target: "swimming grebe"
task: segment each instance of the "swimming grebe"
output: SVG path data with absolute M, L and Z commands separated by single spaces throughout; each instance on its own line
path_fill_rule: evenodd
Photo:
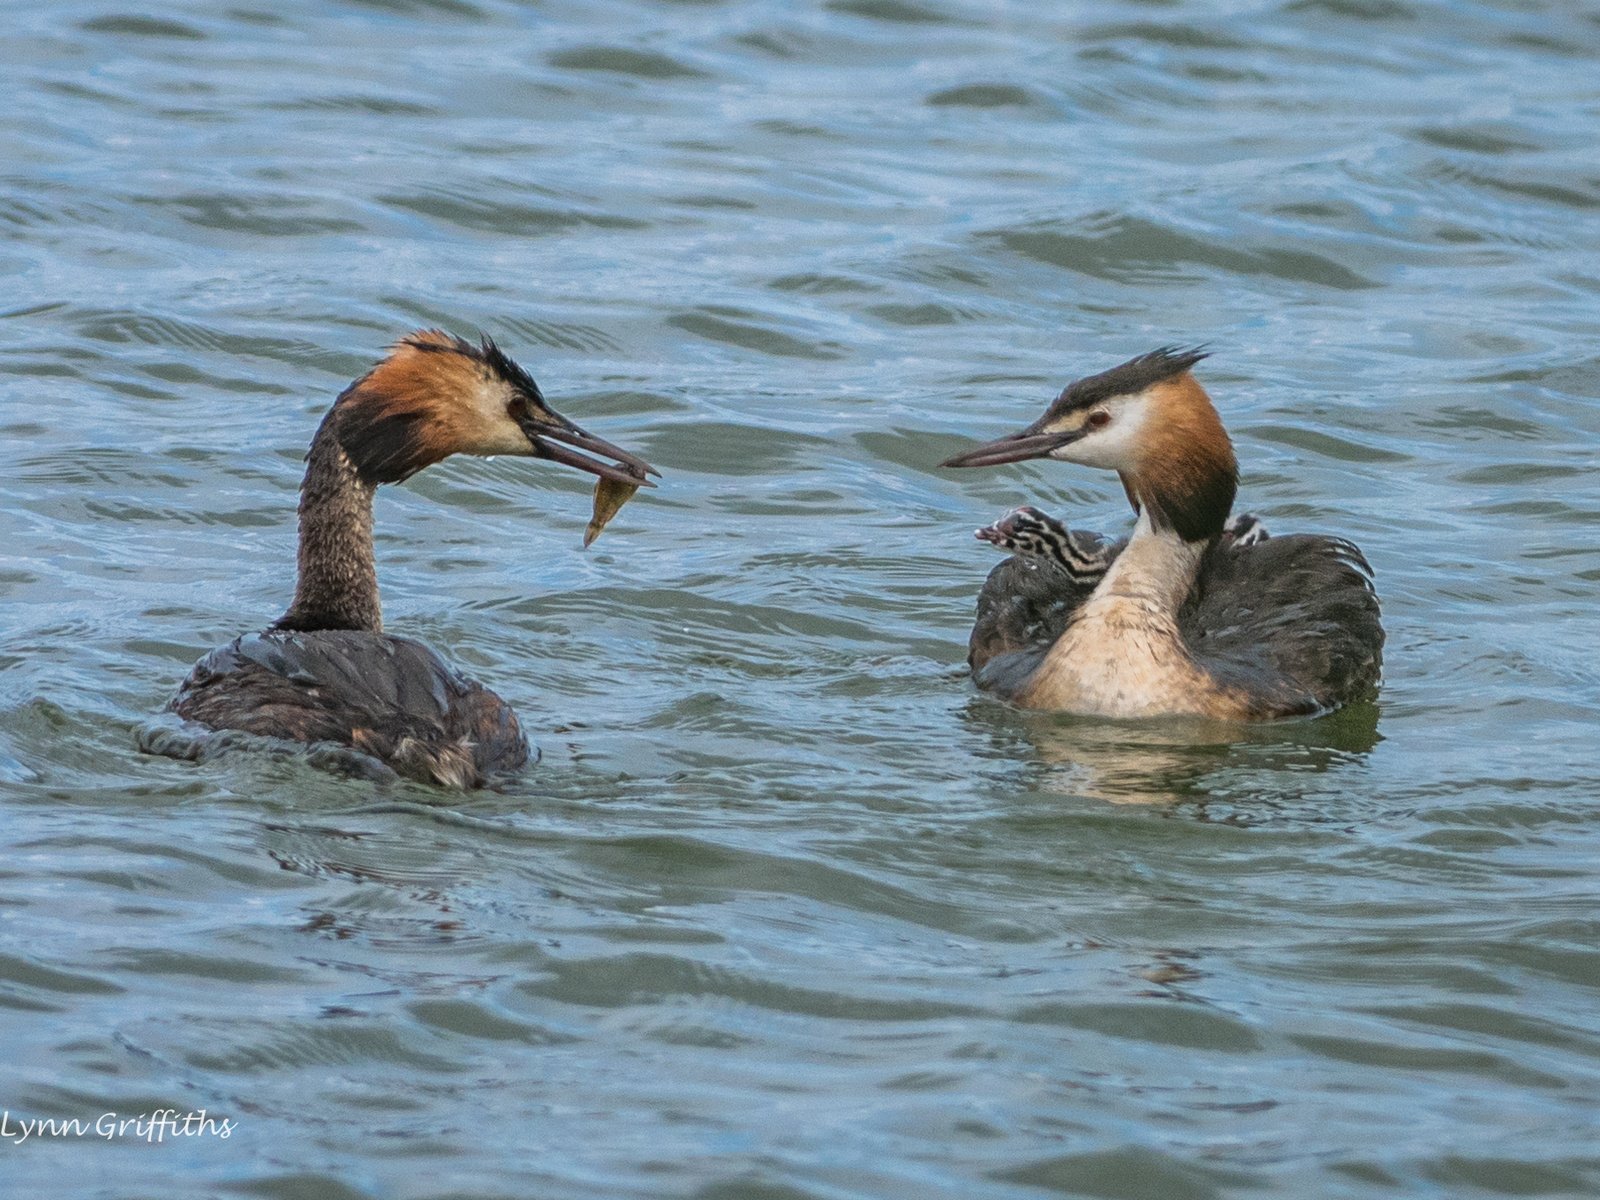
M 1026 707 L 1117 717 L 1193 715 L 1233 720 L 1259 720 L 1315 714 L 1370 695 L 1378 680 L 1383 636 L 1370 569 L 1357 547 L 1342 539 L 1307 534 L 1267 538 L 1255 518 L 1243 518 L 1226 537 L 1238 472 L 1231 442 L 1207 394 L 1190 372 L 1206 352 L 1162 348 L 1070 385 L 1028 430 L 951 457 L 943 467 L 979 467 L 1044 457 L 1117 471 L 1138 518 L 1131 538 L 1123 544 L 1065 530 L 1035 510 L 1019 521 L 1013 512 L 983 540 L 1018 542 L 1025 550 L 996 567 L 981 593 L 968 657 L 977 685 Z M 1040 571 L 1043 559 L 1070 566 Z
M 454 454 L 529 456 L 570 465 L 616 483 L 650 487 L 645 475 L 659 473 L 641 459 L 581 429 L 548 407 L 534 379 L 486 337 L 479 346 L 438 330 L 422 330 L 401 339 L 384 359 L 341 393 L 319 426 L 309 449 L 299 508 L 298 582 L 289 610 L 265 631 L 243 636 L 200 659 L 169 706 L 177 715 L 205 726 L 348 748 L 350 761 L 381 775 L 385 768 L 410 779 L 467 789 L 526 763 L 530 752 L 515 715 L 505 700 L 454 670 L 423 644 L 383 633 L 372 534 L 372 506 L 376 486 L 400 481 Z M 145 747 L 178 753 L 158 741 Z M 616 460 L 604 463 L 580 451 Z

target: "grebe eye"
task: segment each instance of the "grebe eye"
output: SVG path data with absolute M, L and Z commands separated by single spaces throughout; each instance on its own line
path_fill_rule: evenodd
M 1110 422 L 1111 418 L 1108 412 L 1101 410 L 1095 410 L 1089 414 L 1085 421 L 1085 427 L 1091 429 L 1102 428 Z

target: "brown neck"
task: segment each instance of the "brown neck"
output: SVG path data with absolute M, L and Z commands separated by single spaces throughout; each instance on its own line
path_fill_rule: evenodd
M 321 424 L 311 446 L 299 504 L 298 578 L 293 603 L 274 627 L 294 630 L 349 629 L 382 632 L 382 623 L 372 532 L 374 484 L 363 481 L 335 435 L 337 406 Z
M 1150 390 L 1159 415 L 1153 432 L 1134 464 L 1119 471 L 1125 491 L 1137 512 L 1148 515 L 1154 530 L 1175 532 L 1185 542 L 1209 542 L 1221 534 L 1236 496 L 1237 466 L 1232 444 L 1209 397 L 1191 375 L 1185 374 Z

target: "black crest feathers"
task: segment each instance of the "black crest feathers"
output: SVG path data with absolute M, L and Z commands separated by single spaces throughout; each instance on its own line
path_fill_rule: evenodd
M 1134 358 L 1098 374 L 1075 381 L 1066 388 L 1051 406 L 1045 419 L 1091 406 L 1117 396 L 1136 394 L 1156 384 L 1182 374 L 1210 355 L 1210 351 L 1201 345 L 1193 348 L 1162 347 Z

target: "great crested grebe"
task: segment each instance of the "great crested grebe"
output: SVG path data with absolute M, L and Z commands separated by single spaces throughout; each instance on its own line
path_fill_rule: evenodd
M 1271 537 L 1247 514 L 1229 526 L 1238 470 L 1231 442 L 1207 394 L 1190 372 L 1206 352 L 1163 348 L 1069 385 L 1036 423 L 1016 434 L 953 456 L 942 467 L 976 467 L 1047 458 L 1117 471 L 1138 521 L 1125 544 L 1070 531 L 1035 510 L 1017 510 L 978 536 L 1016 552 L 992 572 L 981 593 L 968 659 L 978 686 L 1026 707 L 1117 717 L 1191 715 L 1231 720 L 1260 720 L 1316 714 L 1370 695 L 1378 681 L 1384 637 L 1369 567 L 1358 548 L 1344 539 L 1305 534 Z M 1046 559 L 1060 569 L 1038 569 Z
M 267 630 L 242 636 L 200 659 L 169 706 L 178 716 L 208 727 L 341 747 L 361 769 L 455 787 L 473 787 L 526 763 L 530 751 L 511 706 L 418 642 L 383 633 L 372 534 L 373 497 L 378 485 L 398 482 L 454 454 L 528 456 L 570 465 L 615 483 L 644 487 L 655 470 L 641 459 L 587 433 L 549 407 L 533 378 L 486 337 L 479 346 L 438 330 L 422 330 L 401 339 L 383 360 L 341 392 L 311 440 L 299 506 L 298 580 L 290 609 Z M 185 754 L 170 740 L 147 736 L 145 749 Z M 579 452 L 604 455 L 613 465 Z

